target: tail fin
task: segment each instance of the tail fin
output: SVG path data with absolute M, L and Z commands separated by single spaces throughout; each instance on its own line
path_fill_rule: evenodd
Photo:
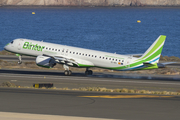
M 158 63 L 159 61 L 159 60 L 163 47 L 166 37 L 165 35 L 160 35 L 156 40 L 148 49 L 142 56 L 141 58 L 140 56 L 140 59 L 147 63 L 154 64 L 154 63 Z

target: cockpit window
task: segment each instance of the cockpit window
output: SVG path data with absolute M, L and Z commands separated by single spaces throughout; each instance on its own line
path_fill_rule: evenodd
M 9 42 L 12 44 L 13 44 L 14 41 Z

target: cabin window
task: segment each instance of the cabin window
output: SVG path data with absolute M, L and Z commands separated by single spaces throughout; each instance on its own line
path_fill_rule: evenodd
M 82 55 L 84 56 L 84 52 Z
M 60 51 L 60 50 L 61 49 L 57 50 Z
M 51 49 L 54 50 L 54 48 Z
M 116 60 L 117 62 L 117 59 Z
M 101 57 L 102 56 L 98 57 L 101 58 Z
M 111 60 L 111 58 L 108 59 Z
M 64 52 L 64 50 L 61 51 Z
M 72 53 L 75 54 L 75 52 Z
M 90 58 L 90 53 L 89 56 Z
M 71 51 L 70 52 L 71 54 Z
M 51 50 L 51 48 L 48 49 Z
M 121 61 L 120 59 L 119 62 Z
M 108 59 L 107 57 L 106 60 Z
M 81 55 L 81 53 L 78 54 Z
M 96 55 L 95 58 L 97 57 Z
M 45 49 L 45 47 L 42 48 Z M 33 47 L 34 47 L 34 46 L 33 45 Z
M 92 56 L 93 58 L 93 55 Z
M 54 50 L 57 51 L 57 49 Z
M 68 53 L 68 51 L 65 52 Z
M 79 52 L 75 53 L 78 54 L 78 53 Z
M 48 47 L 45 48 L 48 49 Z
M 87 55 L 88 54 L 84 55 L 87 56 Z
M 121 61 L 124 62 L 124 60 Z
M 104 57 L 103 58 L 104 60 Z

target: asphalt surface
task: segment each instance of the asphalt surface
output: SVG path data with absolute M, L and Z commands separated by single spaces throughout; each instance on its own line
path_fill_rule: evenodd
M 105 118 L 117 119 L 130 120 L 179 120 L 180 118 L 179 114 L 180 110 L 180 97 L 164 97 L 150 98 L 146 97 L 142 98 L 111 98 L 81 97 L 84 96 L 96 96 L 103 95 L 118 96 L 116 95 L 126 96 L 127 94 L 106 93 L 96 92 L 88 92 L 66 91 L 49 90 L 31 89 L 22 89 L 4 88 L 0 88 L 0 97 L 1 95 L 0 104 L 0 111 L 3 112 L 31 113 L 40 114 L 52 115 L 75 116 L 82 117 Z
M 103 87 L 111 89 L 115 89 L 117 88 L 121 89 L 124 88 L 133 89 L 144 90 L 163 91 L 173 91 L 175 92 L 180 91 L 180 76 L 143 76 L 132 74 L 122 74 L 122 75 L 118 73 L 96 73 L 95 71 L 94 75 L 90 76 L 85 76 L 83 72 L 73 72 L 72 76 L 64 76 L 64 75 L 63 71 L 43 70 L 37 70 L 17 69 L 0 69 L 0 83 L 7 82 L 5 81 L 10 81 L 10 82 L 20 86 L 29 86 L 29 87 L 36 83 L 53 83 L 55 88 L 65 88 L 65 87 L 69 88 L 90 87 Z
M 110 119 L 133 120 L 168 120 L 172 119 L 175 120 L 179 120 L 180 118 L 179 114 L 180 110 L 180 97 L 174 96 L 154 96 L 150 95 L 136 96 L 133 94 L 111 93 L 95 92 L 68 91 L 37 89 L 9 88 L 0 88 L 0 120 L 3 112 L 8 112 L 5 114 L 9 115 L 9 112 L 14 113 L 26 113 L 48 115 L 57 115 L 74 117 L 78 117 Z M 67 88 L 90 87 L 104 87 L 113 89 L 115 88 L 144 89 L 148 90 L 169 91 L 180 91 L 180 76 L 171 76 L 149 75 L 126 74 L 112 73 L 95 73 L 91 76 L 85 76 L 83 72 L 75 72 L 74 70 L 72 76 L 64 76 L 63 71 L 41 70 L 13 69 L 0 69 L 0 83 L 7 81 L 14 83 L 21 86 L 31 86 L 35 83 L 53 83 L 55 87 L 60 88 L 69 87 Z

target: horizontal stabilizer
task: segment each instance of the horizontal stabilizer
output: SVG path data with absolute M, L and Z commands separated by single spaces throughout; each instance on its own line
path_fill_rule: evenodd
M 165 65 L 168 65 L 173 64 L 178 62 L 166 62 L 164 63 L 160 63 L 156 64 L 158 65 L 158 68 L 163 68 L 167 66 Z

